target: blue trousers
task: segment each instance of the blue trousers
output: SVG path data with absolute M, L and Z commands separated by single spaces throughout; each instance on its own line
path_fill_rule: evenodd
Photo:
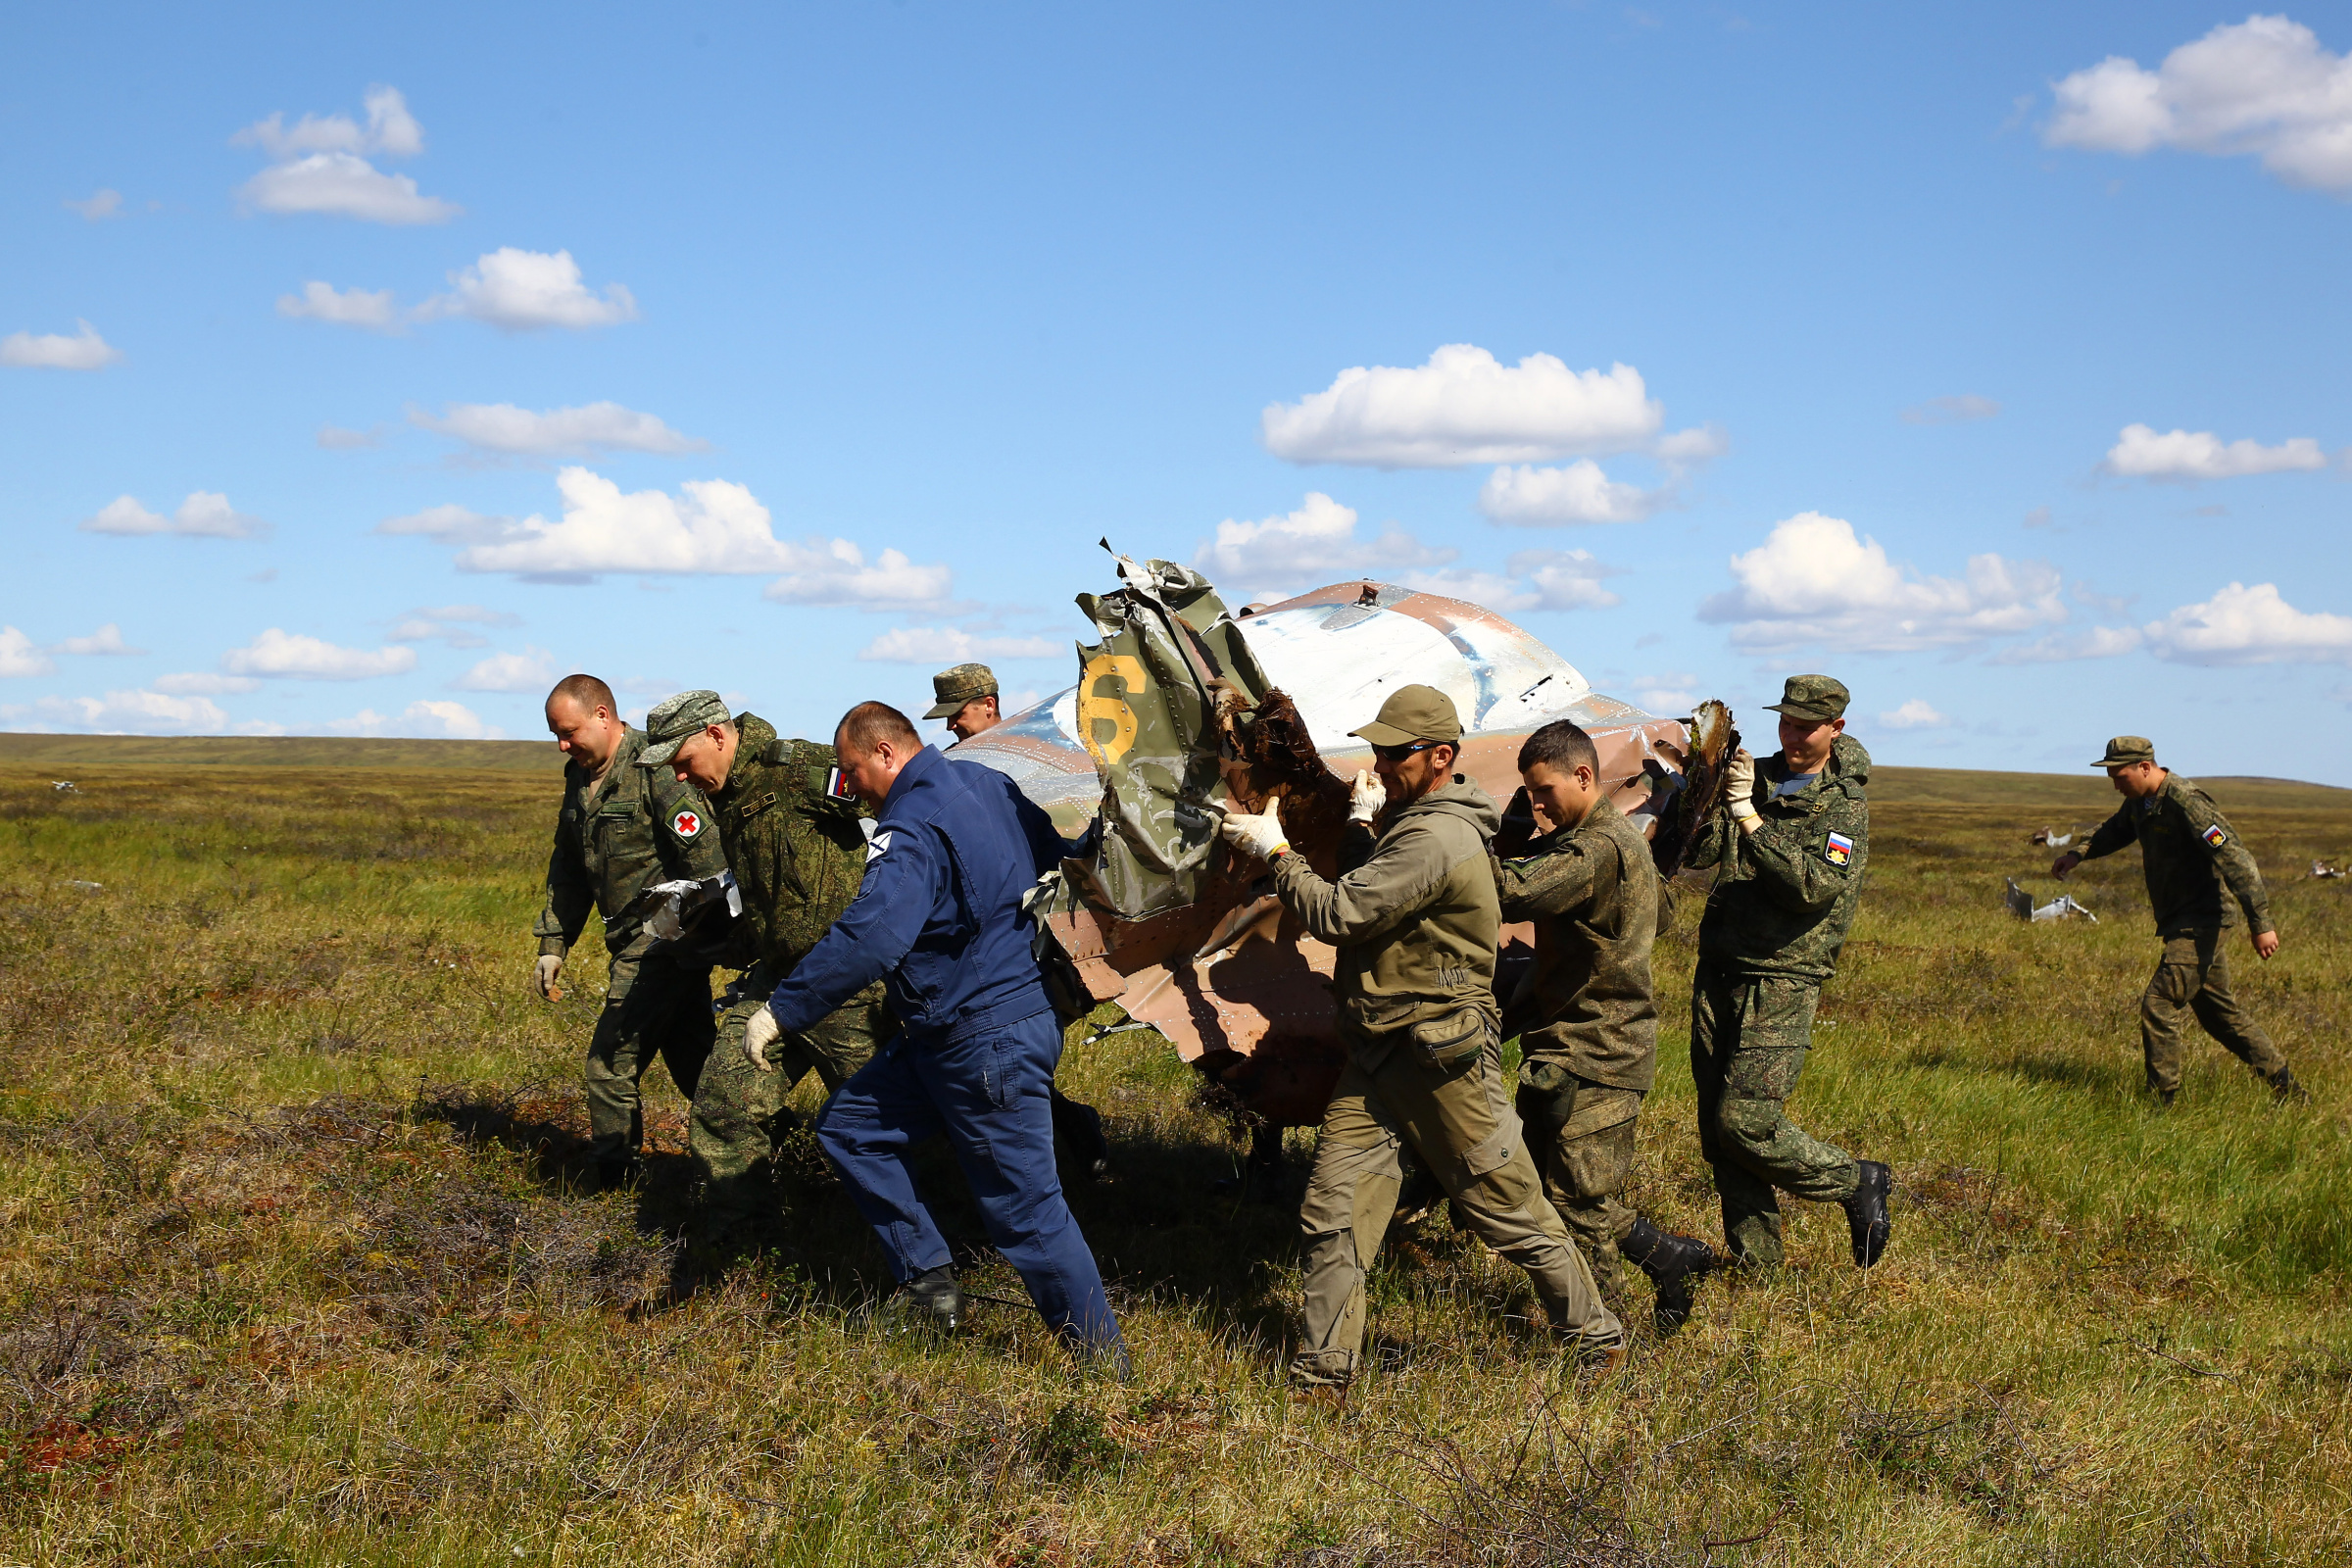
M 1098 1265 L 1064 1200 L 1056 1168 L 1049 1094 L 1063 1036 L 1054 1013 L 1046 1011 L 998 1029 L 949 1043 L 899 1034 L 837 1090 L 816 1123 L 817 1140 L 840 1171 L 857 1206 L 877 1232 L 899 1282 L 950 1261 L 950 1248 L 914 1189 L 905 1157 L 911 1147 L 944 1131 L 980 1207 L 991 1242 L 1018 1271 L 1045 1321 L 1085 1353 L 1109 1353 L 1121 1348 L 1121 1335 L 1102 1286 Z

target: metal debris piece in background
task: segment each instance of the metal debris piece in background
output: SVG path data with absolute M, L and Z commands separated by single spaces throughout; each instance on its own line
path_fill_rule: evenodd
M 2034 923 L 2062 920 L 2080 916 L 2098 924 L 2097 916 L 2068 894 L 2062 894 L 2049 904 L 2035 906 L 2028 893 L 2012 877 L 2006 879 L 2005 903 L 2010 912 L 2020 919 Z
M 97 893 L 103 891 L 103 884 L 97 882 L 84 880 L 69 880 L 62 885 L 86 893 Z
M 2063 849 L 2072 843 L 2077 836 L 2076 832 L 2070 830 L 2067 834 L 2058 834 L 2052 828 L 2045 826 L 2033 834 L 2029 840 L 2030 844 L 2055 849 Z
M 2330 863 L 2314 859 L 2311 866 L 2310 877 L 2317 879 L 2339 879 L 2345 877 L 2347 873 Z
M 71 792 L 78 793 L 74 781 L 65 780 L 52 781 L 53 791 L 62 793 Z

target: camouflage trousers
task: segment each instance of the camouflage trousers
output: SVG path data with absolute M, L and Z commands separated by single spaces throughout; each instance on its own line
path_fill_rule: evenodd
M 1531 1153 L 1542 1173 L 1545 1196 L 1574 1238 L 1601 1291 L 1614 1296 L 1620 1289 L 1621 1259 L 1619 1242 L 1640 1217 L 1621 1198 L 1630 1173 L 1642 1093 L 1585 1080 L 1553 1062 L 1532 1059 L 1521 1066 L 1516 1104 Z
M 694 1096 L 714 1037 L 708 964 L 671 956 L 642 936 L 612 958 L 606 1000 L 586 1054 L 584 1076 L 593 1161 L 611 1173 L 638 1154 L 644 1134 L 639 1082 L 658 1054 L 663 1061 L 674 1085 L 688 1099 Z
M 881 1002 L 855 1002 L 829 1015 L 806 1032 L 783 1036 L 766 1050 L 772 1070 L 762 1072 L 752 1064 L 742 1048 L 748 1019 L 764 1005 L 777 981 L 759 968 L 718 1017 L 715 1046 L 694 1098 L 687 1142 L 703 1181 L 702 1210 L 707 1225 L 714 1231 L 756 1217 L 774 1202 L 769 1168 L 775 1125 L 791 1090 L 812 1069 L 829 1095 L 869 1059 L 894 1025 Z
M 1503 1088 L 1496 1046 L 1491 1039 L 1483 1054 L 1450 1072 L 1425 1064 L 1400 1041 L 1367 1066 L 1363 1055 L 1352 1052 L 1324 1114 L 1318 1148 L 1299 1217 L 1307 1248 L 1304 1322 L 1291 1376 L 1300 1384 L 1346 1386 L 1359 1366 L 1366 1322 L 1366 1279 L 1396 1208 L 1400 1179 L 1399 1147 L 1408 1141 L 1422 1164 L 1438 1178 L 1471 1230 L 1498 1253 L 1526 1270 L 1559 1332 L 1592 1346 L 1610 1346 L 1622 1340 L 1623 1326 L 1602 1302 L 1583 1257 L 1548 1200 Z
M 1742 1264 L 1777 1266 L 1784 1256 L 1778 1191 L 1816 1201 L 1841 1201 L 1854 1193 L 1861 1173 L 1854 1156 L 1810 1136 L 1788 1119 L 1785 1106 L 1800 1076 L 1819 995 L 1818 982 L 1788 976 L 1734 976 L 1702 956 L 1693 979 L 1690 1054 L 1697 1095 L 1699 1140 L 1721 1197 L 1727 1250 Z
M 2273 1079 L 2287 1066 L 2283 1057 L 2262 1027 L 2241 1007 L 2231 992 L 2223 942 L 2229 932 L 2217 927 L 2167 936 L 2161 959 L 2141 999 L 2141 1033 L 2147 1084 L 2151 1090 L 2166 1094 L 2179 1089 L 2188 1017 L 2192 1015 L 2205 1032 L 2266 1079 Z

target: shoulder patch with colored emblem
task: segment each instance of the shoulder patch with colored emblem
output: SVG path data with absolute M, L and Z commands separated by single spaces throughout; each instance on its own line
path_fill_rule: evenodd
M 888 850 L 894 836 L 892 832 L 878 832 L 873 834 L 867 845 L 866 862 L 869 863 L 881 858 Z
M 1823 852 L 1826 860 L 1833 865 L 1845 866 L 1850 863 L 1855 841 L 1849 836 L 1834 831 L 1828 834 Z
M 2216 823 L 2205 828 L 2200 836 L 2209 848 L 2218 850 L 2228 841 L 2228 835 L 2222 824 Z
M 672 816 L 669 824 L 674 834 L 681 839 L 691 839 L 699 834 L 704 824 L 700 814 L 690 809 L 681 809 Z

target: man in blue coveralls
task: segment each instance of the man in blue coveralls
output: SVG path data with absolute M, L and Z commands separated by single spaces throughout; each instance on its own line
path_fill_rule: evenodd
M 747 1026 L 744 1048 L 756 1062 L 780 1034 L 808 1030 L 879 976 L 903 1029 L 840 1088 L 818 1119 L 817 1137 L 885 1248 L 905 1304 L 952 1329 L 964 1308 L 945 1239 L 916 1193 L 905 1159 L 910 1147 L 944 1131 L 972 1188 L 992 1242 L 1019 1272 L 1041 1314 L 1085 1363 L 1127 1376 L 1127 1354 L 1095 1260 L 1066 1204 L 1056 1172 L 1048 1094 L 1063 1039 L 1031 950 L 1031 925 L 1020 899 L 1066 852 L 1050 819 L 1003 773 L 924 747 L 906 714 L 870 701 L 845 714 L 834 739 L 846 780 L 878 813 L 858 896 Z

